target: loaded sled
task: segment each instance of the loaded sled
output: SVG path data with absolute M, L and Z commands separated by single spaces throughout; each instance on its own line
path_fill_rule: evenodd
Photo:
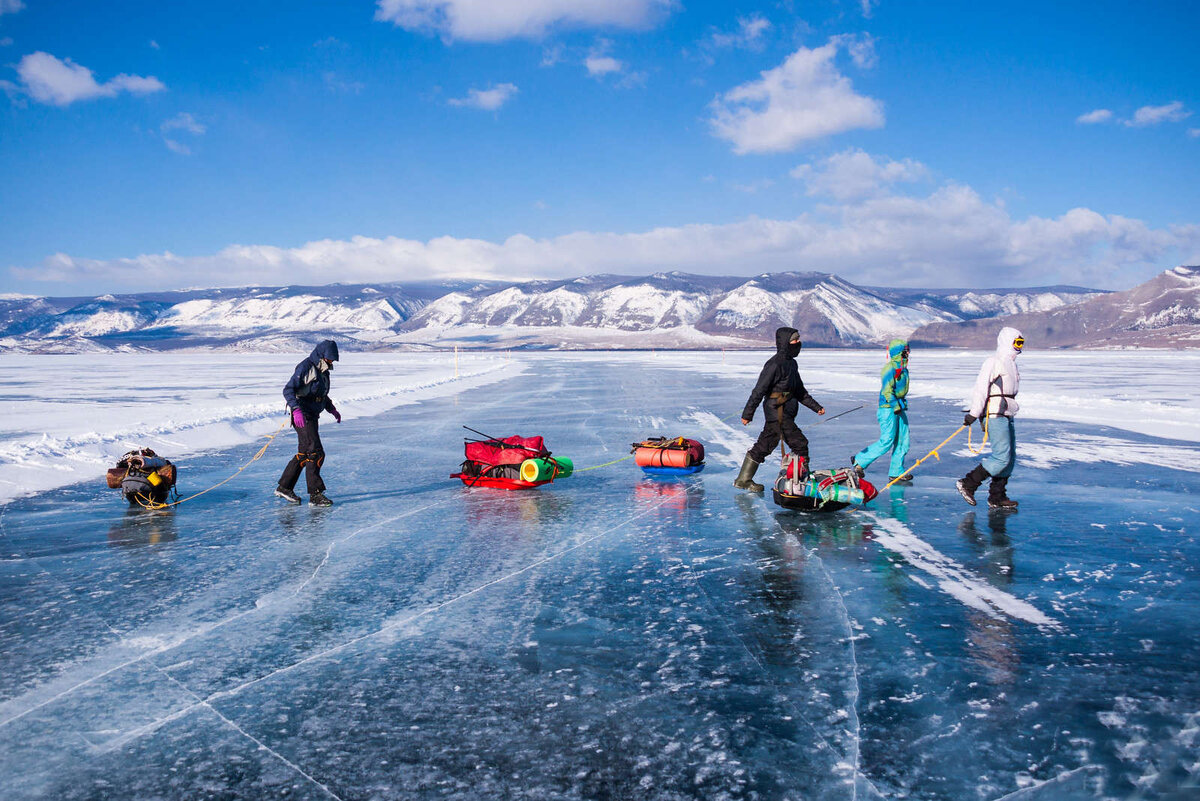
M 861 506 L 875 498 L 878 492 L 870 482 L 859 478 L 853 467 L 830 470 L 809 471 L 803 475 L 797 475 L 801 462 L 790 453 L 784 455 L 783 465 L 773 487 L 773 499 L 776 504 L 786 509 L 808 512 L 826 513 L 839 511 L 851 505 Z
M 138 448 L 128 452 L 117 462 L 117 466 L 107 471 L 106 479 L 108 488 L 120 490 L 130 505 L 150 508 L 164 505 L 176 484 L 177 472 L 175 465 L 148 448 Z
M 569 458 L 554 455 L 544 446 L 543 437 L 511 436 L 503 439 L 467 440 L 464 445 L 465 457 L 457 473 L 451 474 L 450 478 L 459 478 L 465 486 L 495 488 L 508 490 L 531 489 L 572 474 L 574 466 Z
M 704 446 L 698 441 L 681 437 L 656 437 L 633 443 L 631 447 L 636 463 L 648 476 L 680 476 L 696 474 L 704 470 Z

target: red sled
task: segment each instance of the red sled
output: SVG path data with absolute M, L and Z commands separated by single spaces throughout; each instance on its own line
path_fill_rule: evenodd
M 547 458 L 551 452 L 545 448 L 542 437 L 529 437 L 511 436 L 506 438 L 481 441 L 469 441 L 465 443 L 465 459 L 460 467 L 460 471 L 449 476 L 461 480 L 465 486 L 511 490 L 530 489 L 549 483 L 551 480 L 530 482 L 520 479 L 520 466 L 526 459 Z
M 522 480 L 498 476 L 494 477 L 484 475 L 476 476 L 471 476 L 461 473 L 451 474 L 451 478 L 460 478 L 464 485 L 471 487 L 480 487 L 497 489 L 512 490 L 532 489 L 551 482 L 550 481 L 528 482 Z

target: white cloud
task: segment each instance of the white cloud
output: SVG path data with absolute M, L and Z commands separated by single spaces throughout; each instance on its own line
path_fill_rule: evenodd
M 1168 104 L 1160 106 L 1143 106 L 1136 111 L 1132 119 L 1125 121 L 1125 125 L 1132 127 L 1144 127 L 1159 124 L 1165 122 L 1179 122 L 1191 116 L 1192 112 L 1185 109 L 1184 104 L 1179 100 Z
M 1194 138 L 1200 138 L 1200 128 L 1190 128 L 1187 133 L 1189 137 Z
M 1097 124 L 1110 121 L 1113 117 L 1113 112 L 1108 109 L 1097 109 L 1083 114 L 1076 118 L 1077 124 Z
M 447 101 L 452 106 L 473 108 L 493 111 L 498 109 L 519 92 L 518 87 L 510 82 L 493 86 L 486 90 L 470 89 L 466 97 L 462 98 L 453 98 Z
M 155 50 L 160 50 L 160 46 L 156 40 L 149 40 L 149 47 Z
M 711 105 L 713 116 L 710 122 L 716 135 L 733 143 L 735 152 L 741 154 L 789 151 L 804 143 L 853 129 L 881 127 L 884 123 L 883 106 L 876 100 L 855 93 L 849 79 L 840 72 L 833 62 L 840 48 L 850 45 L 847 39 L 835 37 L 822 47 L 811 49 L 801 47 L 780 66 L 761 73 L 761 79 L 738 86 L 715 99 Z
M 929 172 L 925 165 L 911 159 L 900 161 L 877 159 L 860 149 L 848 149 L 814 164 L 799 165 L 790 172 L 791 176 L 806 182 L 808 196 L 828 196 L 840 201 L 846 201 L 864 198 L 881 193 L 891 184 L 924 180 L 929 177 Z
M 40 51 L 24 56 L 16 68 L 23 85 L 23 90 L 36 101 L 45 104 L 65 106 L 77 101 L 103 97 L 113 97 L 122 92 L 145 94 L 165 90 L 165 86 L 156 78 L 121 74 L 104 83 L 98 83 L 93 76 L 92 71 L 67 59 L 61 60 L 50 54 Z
M 195 119 L 193 115 L 187 112 L 180 112 L 176 116 L 164 121 L 160 126 L 160 130 L 164 132 L 175 130 L 179 130 L 202 136 L 206 131 L 206 127 Z
M 863 17 L 868 19 L 872 17 L 873 13 L 873 7 L 879 4 L 879 0 L 860 0 L 860 6 Z
M 610 73 L 620 73 L 624 68 L 623 63 L 619 60 L 607 55 L 591 55 L 586 58 L 585 63 L 589 76 L 598 78 Z
M 677 0 L 378 0 L 375 18 L 408 30 L 435 33 L 449 40 L 498 41 L 513 38 L 542 38 L 553 28 L 613 28 L 636 29 L 648 27 L 671 11 Z
M 12 45 L 14 41 L 11 37 L 0 38 L 0 47 L 7 47 Z
M 20 0 L 0 0 L 0 16 L 7 13 L 16 13 L 24 8 L 24 3 Z
M 34 268 L 12 268 L 11 273 L 24 280 L 78 282 L 149 289 L 221 283 L 228 285 L 327 282 L 332 274 L 344 281 L 384 281 L 456 278 L 514 279 L 570 276 L 606 272 L 633 274 L 675 269 L 705 274 L 750 274 L 774 270 L 829 270 L 861 283 L 905 286 L 1036 285 L 1070 283 L 1101 287 L 1126 287 L 1145 279 L 1153 270 L 1200 259 L 1200 224 L 1153 229 L 1141 221 L 1075 208 L 1059 217 L 1013 220 L 1001 203 L 985 201 L 969 187 L 947 183 L 924 198 L 883 194 L 790 219 L 750 219 L 722 224 L 693 224 L 632 233 L 579 232 L 540 240 L 518 233 L 501 242 L 443 237 L 423 242 L 394 237 L 315 241 L 296 248 L 233 245 L 211 256 L 183 258 L 167 252 L 113 260 L 91 260 L 57 253 Z
M 160 126 L 160 132 L 163 136 L 164 143 L 168 149 L 178 154 L 187 156 L 192 154 L 191 147 L 166 134 L 177 131 L 199 136 L 206 132 L 206 127 L 195 119 L 193 115 L 187 112 L 181 112 L 175 116 L 162 122 Z
M 705 43 L 711 47 L 720 49 L 725 48 L 739 48 L 756 49 L 762 46 L 762 40 L 771 27 L 770 21 L 759 14 L 755 14 L 748 17 L 738 17 L 736 30 L 732 32 L 715 31 Z
M 875 39 L 869 34 L 864 34 L 860 36 L 843 35 L 838 37 L 839 43 L 846 47 L 855 65 L 861 69 L 870 69 L 876 67 L 878 60 L 875 45 Z

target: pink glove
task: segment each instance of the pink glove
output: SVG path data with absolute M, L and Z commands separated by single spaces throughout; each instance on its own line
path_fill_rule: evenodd
M 292 417 L 293 423 L 296 428 L 305 428 L 305 421 L 303 413 L 299 408 L 292 411 Z
M 342 421 L 342 417 L 340 413 L 335 407 L 330 408 L 330 412 L 334 417 L 337 423 L 340 423 Z

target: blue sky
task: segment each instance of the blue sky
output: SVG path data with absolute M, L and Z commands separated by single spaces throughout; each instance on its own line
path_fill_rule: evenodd
M 900 286 L 1021 286 L 1065 283 L 1124 289 L 1178 263 L 1200 263 L 1200 5 L 1193 3 L 1010 3 L 997 7 L 945 2 L 692 2 L 688 0 L 383 0 L 379 2 L 172 2 L 88 3 L 0 0 L 0 291 L 59 295 L 197 286 L 471 277 L 526 278 L 672 270 L 729 275 L 793 269 L 835 272 L 856 283 Z

